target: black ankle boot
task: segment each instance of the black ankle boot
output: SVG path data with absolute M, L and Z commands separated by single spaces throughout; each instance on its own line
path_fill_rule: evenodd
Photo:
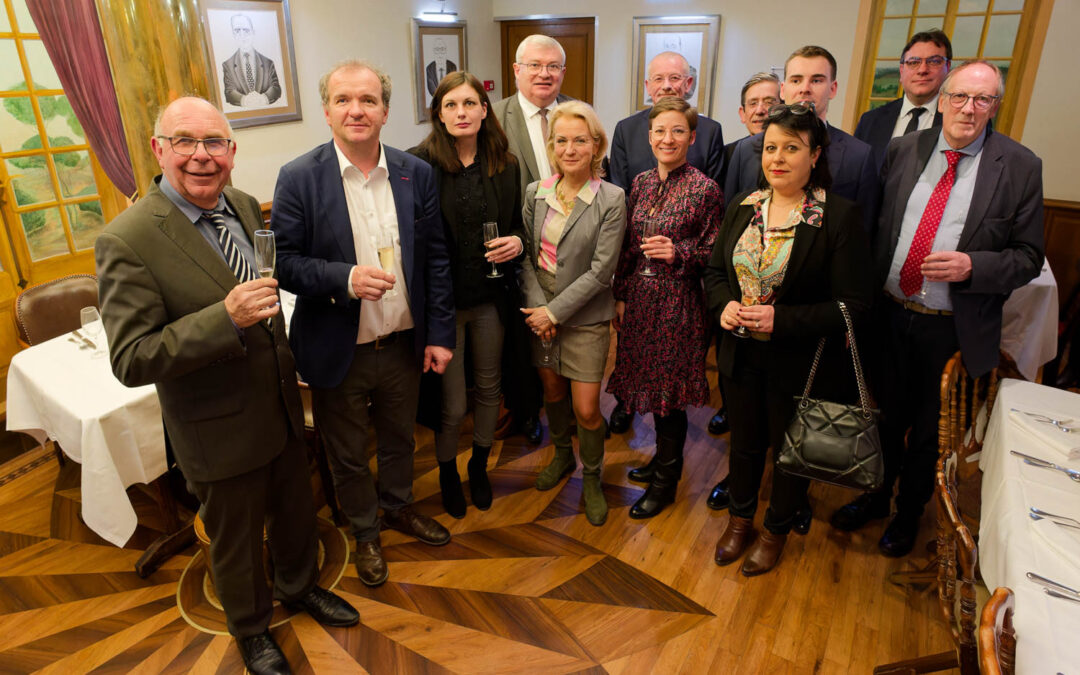
M 664 507 L 674 502 L 682 467 L 682 454 L 684 439 L 673 439 L 658 435 L 657 440 L 656 463 L 651 482 L 643 495 L 630 509 L 629 517 L 633 519 L 644 519 L 653 517 L 662 511 Z
M 465 518 L 466 510 L 466 504 L 461 481 L 457 469 L 456 460 L 439 461 L 439 479 L 442 503 L 447 513 L 457 519 Z
M 480 510 L 488 510 L 492 503 L 492 489 L 486 470 L 487 462 L 491 447 L 474 444 L 471 457 L 467 465 L 467 469 L 469 477 L 470 493 L 473 505 Z

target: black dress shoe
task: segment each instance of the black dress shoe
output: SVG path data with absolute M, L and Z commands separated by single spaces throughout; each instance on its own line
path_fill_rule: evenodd
M 363 542 L 357 541 L 354 557 L 354 563 L 360 581 L 368 586 L 377 586 L 385 582 L 388 577 L 388 569 L 378 540 Z
M 608 423 L 608 430 L 612 433 L 619 434 L 624 433 L 629 430 L 633 419 L 633 415 L 625 410 L 625 409 L 620 401 L 613 410 Z
M 525 436 L 527 441 L 531 444 L 535 445 L 541 441 L 543 434 L 543 430 L 539 418 L 533 414 L 522 422 L 522 432 Z
M 728 490 L 728 478 L 726 477 L 714 486 L 706 503 L 709 508 L 715 510 L 723 510 L 728 508 L 730 504 L 730 496 Z
M 260 634 L 236 639 L 246 669 L 254 675 L 291 675 L 292 671 L 283 653 L 268 630 Z
M 448 530 L 434 519 L 417 513 L 411 507 L 407 506 L 396 510 L 384 512 L 383 521 L 388 527 L 410 535 L 427 544 L 437 546 L 444 545 L 450 541 L 450 534 Z
M 727 418 L 726 409 L 722 407 L 716 411 L 715 415 L 710 420 L 708 424 L 708 432 L 713 435 L 721 435 L 729 430 L 729 423 Z
M 308 594 L 299 600 L 291 603 L 284 603 L 287 608 L 294 611 L 303 610 L 319 623 L 324 625 L 336 627 L 345 627 L 354 625 L 359 622 L 359 614 L 351 605 L 341 598 L 328 590 L 315 586 Z
M 872 520 L 888 517 L 890 513 L 889 500 L 879 495 L 871 493 L 864 493 L 848 504 L 836 510 L 830 518 L 830 523 L 834 528 L 844 531 L 854 531 L 860 529 Z
M 907 555 L 913 549 L 918 532 L 919 516 L 898 513 L 889 524 L 879 542 L 879 548 L 883 554 L 889 557 L 901 557 Z
M 792 523 L 792 530 L 801 535 L 806 535 L 809 531 L 812 521 L 812 512 L 811 507 L 807 506 L 797 511 Z

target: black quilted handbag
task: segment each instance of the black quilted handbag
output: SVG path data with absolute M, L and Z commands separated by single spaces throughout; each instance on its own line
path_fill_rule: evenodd
M 796 412 L 785 434 L 783 446 L 776 460 L 778 468 L 790 474 L 845 487 L 869 491 L 880 488 L 884 479 L 884 465 L 876 418 L 879 411 L 872 409 L 857 349 L 850 316 L 843 302 L 838 303 L 845 322 L 859 391 L 860 405 L 850 405 L 810 398 L 810 392 L 823 353 L 825 338 L 820 339 L 804 392 L 797 400 Z

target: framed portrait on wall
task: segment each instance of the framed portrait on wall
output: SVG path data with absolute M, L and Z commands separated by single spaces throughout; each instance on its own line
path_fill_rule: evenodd
M 456 70 L 467 70 L 466 21 L 436 22 L 413 19 L 413 62 L 416 109 L 416 122 L 421 123 L 430 120 L 430 104 L 435 91 L 439 83 L 445 75 Z
M 649 62 L 657 54 L 668 51 L 676 52 L 685 57 L 690 67 L 690 75 L 694 80 L 686 96 L 687 100 L 705 115 L 711 112 L 715 76 L 720 22 L 720 15 L 702 15 L 690 17 L 633 17 L 632 70 L 634 81 L 632 88 L 632 104 L 634 111 L 651 107 L 653 103 L 644 85 Z
M 299 97 L 288 0 L 200 0 L 202 19 L 218 94 L 222 109 L 234 128 L 252 127 L 302 119 Z

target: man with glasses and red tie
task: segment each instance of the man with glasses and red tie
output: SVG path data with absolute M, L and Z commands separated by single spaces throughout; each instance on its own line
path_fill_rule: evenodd
M 1041 160 L 1023 146 L 988 127 L 1005 91 L 1001 71 L 989 61 L 963 63 L 946 76 L 937 105 L 943 117 L 942 127 L 905 135 L 888 146 L 882 169 L 884 199 L 872 255 L 884 290 L 875 326 L 881 332 L 876 393 L 882 410 L 880 429 L 886 464 L 885 482 L 879 491 L 861 496 L 832 515 L 832 526 L 850 531 L 889 515 L 894 482 L 899 478 L 895 514 L 878 543 L 883 554 L 898 558 L 912 550 L 925 504 L 932 497 L 937 448 L 940 375 L 947 361 L 959 349 L 970 377 L 979 377 L 998 365 L 1003 303 L 1011 292 L 1038 276 L 1044 258 L 1042 175 Z
M 952 57 L 952 47 L 948 36 L 938 28 L 914 34 L 902 50 L 899 66 L 899 77 L 904 96 L 865 113 L 861 117 L 853 136 L 873 146 L 876 165 L 880 165 L 890 140 L 912 132 L 932 128 L 941 128 L 942 114 L 938 109 L 937 102 L 941 85 L 949 71 Z

